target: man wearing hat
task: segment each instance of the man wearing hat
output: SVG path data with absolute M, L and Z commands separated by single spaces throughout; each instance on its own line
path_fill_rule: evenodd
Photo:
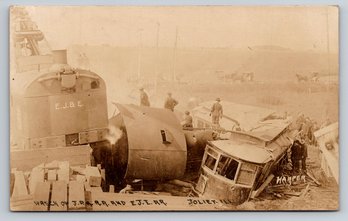
M 306 171 L 306 160 L 308 156 L 308 151 L 307 147 L 306 140 L 305 138 L 301 138 L 300 142 L 302 146 L 301 151 L 301 166 L 302 172 L 306 173 L 307 169 Z
M 308 155 L 307 152 L 307 147 L 305 143 L 304 138 L 300 137 L 297 137 L 293 144 L 291 148 L 291 159 L 293 167 L 293 173 L 299 173 L 301 168 L 302 172 L 306 172 L 306 159 Z
M 210 115 L 212 116 L 212 123 L 215 125 L 219 125 L 219 121 L 221 117 L 222 119 L 223 113 L 223 109 L 221 104 L 220 103 L 220 98 L 217 98 L 215 103 L 213 105 L 211 109 Z
M 140 106 L 150 106 L 150 104 L 148 96 L 146 92 L 145 92 L 143 87 L 142 87 L 138 90 L 140 90 Z
M 192 116 L 191 116 L 189 111 L 185 111 L 184 122 L 183 120 L 182 125 L 184 129 L 189 128 L 193 128 L 193 120 Z
M 168 91 L 168 96 L 165 101 L 164 106 L 164 108 L 168 109 L 174 112 L 174 108 L 178 103 L 178 101 L 173 98 L 171 93 L 169 92 Z

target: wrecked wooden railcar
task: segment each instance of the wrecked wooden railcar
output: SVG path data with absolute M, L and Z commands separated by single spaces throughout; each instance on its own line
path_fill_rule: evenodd
M 339 183 L 339 125 L 337 121 L 321 129 L 314 132 L 314 137 L 315 135 L 318 145 L 319 151 L 319 155 L 321 167 L 323 171 L 327 177 L 333 177 L 338 185 Z
M 256 106 L 240 104 L 226 101 L 221 101 L 221 105 L 223 106 L 223 115 L 219 123 L 219 128 L 227 130 L 237 130 L 248 131 L 253 128 L 261 121 L 271 116 L 277 112 L 271 109 Z M 207 101 L 202 103 L 191 111 L 195 127 L 202 128 L 212 128 L 217 127 L 212 124 L 211 115 L 211 108 L 215 101 Z
M 291 133 L 289 129 L 289 123 L 281 122 L 271 124 L 262 124 L 247 133 L 241 132 L 231 132 L 230 139 L 209 141 L 206 147 L 202 162 L 200 175 L 197 183 L 194 189 L 193 194 L 201 197 L 210 198 L 227 199 L 236 204 L 240 204 L 248 199 L 257 192 L 259 188 L 263 188 L 266 181 L 270 182 L 274 172 L 278 169 L 292 144 Z

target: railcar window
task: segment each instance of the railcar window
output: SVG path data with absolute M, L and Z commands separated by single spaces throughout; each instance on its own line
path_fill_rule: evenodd
M 242 163 L 240 171 L 238 177 L 237 182 L 238 184 L 249 185 L 249 187 L 253 183 L 255 175 L 257 168 L 257 166 L 252 164 L 246 163 Z
M 214 149 L 209 148 L 209 147 L 208 145 L 207 153 L 212 156 L 216 158 L 218 158 L 218 153 L 213 150 Z
M 226 156 L 221 156 L 217 168 L 217 172 L 218 174 L 231 180 L 235 180 L 235 176 L 239 165 L 239 162 L 233 159 Z
M 206 159 L 204 165 L 208 167 L 209 169 L 214 170 L 215 165 L 217 160 L 212 156 L 208 154 Z

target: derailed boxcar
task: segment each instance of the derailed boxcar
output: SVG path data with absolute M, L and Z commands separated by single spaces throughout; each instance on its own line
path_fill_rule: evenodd
M 198 181 L 194 190 L 194 194 L 206 198 L 226 199 L 236 204 L 239 204 L 247 200 L 251 195 L 252 191 L 260 187 L 269 175 L 276 170 L 281 161 L 286 155 L 287 151 L 290 147 L 292 142 L 288 128 L 289 124 L 277 122 L 277 124 L 266 124 L 260 125 L 254 130 L 247 133 L 237 132 L 231 132 L 230 138 L 226 140 L 222 140 L 210 141 L 206 147 L 201 167 L 201 171 Z

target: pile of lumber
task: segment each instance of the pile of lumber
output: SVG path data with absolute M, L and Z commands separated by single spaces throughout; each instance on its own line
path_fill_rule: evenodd
M 287 185 L 275 185 L 269 186 L 266 188 L 266 192 L 275 196 L 279 198 L 285 197 L 304 197 L 310 190 L 310 183 L 304 183 L 297 185 L 293 186 Z
M 102 182 L 102 177 L 100 167 L 83 166 L 70 166 L 68 161 L 52 161 L 51 163 L 45 164 L 41 164 L 35 167 L 29 172 L 18 171 L 13 168 L 11 174 L 14 178 L 11 192 L 10 207 L 12 211 L 82 211 L 87 210 L 86 201 L 91 192 L 102 192 L 101 184 Z

